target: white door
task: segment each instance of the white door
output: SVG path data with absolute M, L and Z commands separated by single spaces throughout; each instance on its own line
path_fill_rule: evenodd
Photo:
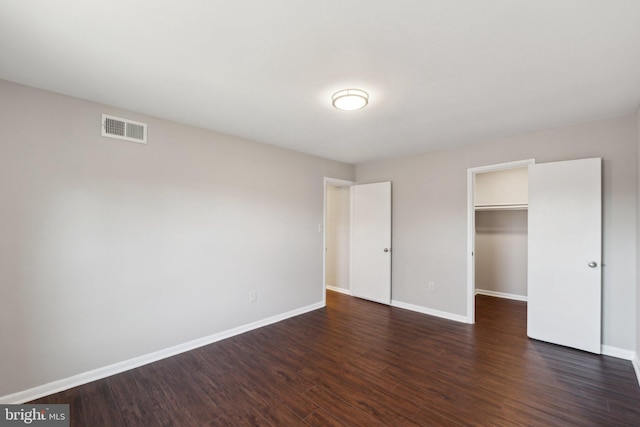
M 352 234 L 351 243 L 351 255 L 350 282 L 352 295 L 384 304 L 390 304 L 391 298 L 391 182 L 386 182 L 372 184 L 356 185 L 351 187 L 351 230 Z
M 596 353 L 601 353 L 601 158 L 579 160 L 529 165 L 528 251 L 528 336 L 535 339 Z

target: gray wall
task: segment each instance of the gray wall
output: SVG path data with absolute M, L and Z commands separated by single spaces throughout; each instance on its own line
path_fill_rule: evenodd
M 354 180 L 355 167 L 88 102 L 0 81 L 0 293 L 0 397 L 317 303 L 322 303 L 322 235 L 317 226 L 323 222 L 324 176 Z M 144 145 L 100 137 L 101 113 L 148 123 L 149 145 Z M 258 290 L 258 302 L 249 303 L 249 291 Z
M 389 180 L 393 182 L 393 251 L 392 298 L 398 301 L 464 316 L 467 312 L 466 301 L 467 277 L 467 168 L 533 158 L 539 163 L 593 157 L 603 157 L 603 331 L 603 344 L 632 351 L 635 344 L 636 305 L 635 300 L 636 246 L 636 124 L 635 116 L 626 116 L 496 140 L 459 148 L 400 158 L 376 161 L 358 165 L 356 171 L 357 182 L 363 183 Z M 427 292 L 427 282 L 436 282 L 436 292 Z
M 489 210 L 487 211 L 476 211 L 475 216 L 476 235 L 475 246 L 475 284 L 476 290 L 483 290 L 527 297 L 527 210 Z

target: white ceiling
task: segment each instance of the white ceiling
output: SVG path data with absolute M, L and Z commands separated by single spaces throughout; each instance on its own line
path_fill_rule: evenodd
M 581 122 L 632 113 L 640 103 L 640 0 L 134 0 L 0 0 L 0 78 L 341 161 L 355 163 L 387 157 L 408 155 Z M 337 90 L 354 87 L 370 92 L 370 105 L 357 112 L 339 112 L 330 105 L 330 96 Z

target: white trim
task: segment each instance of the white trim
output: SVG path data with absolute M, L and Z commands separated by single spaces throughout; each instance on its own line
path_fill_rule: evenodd
M 353 263 L 354 255 L 353 257 L 354 237 L 354 226 L 353 228 L 354 220 L 354 188 L 352 185 L 349 189 L 350 192 L 349 197 L 349 287 L 351 288 L 354 282 L 353 279 Z M 350 294 L 355 296 L 353 293 Z
M 481 166 L 467 169 L 475 173 L 493 172 L 496 171 L 505 170 L 523 167 L 525 167 L 535 163 L 535 158 L 521 160 L 515 161 L 502 163 L 490 165 Z
M 343 288 L 329 285 L 326 285 L 326 289 L 331 291 L 341 293 L 347 295 L 351 295 L 351 291 L 348 289 Z
M 528 300 L 527 296 L 520 295 L 500 292 L 493 291 L 480 289 L 476 289 L 475 292 L 476 295 L 483 295 L 493 297 L 501 298 L 526 302 Z
M 428 308 L 426 307 L 411 304 L 395 300 L 391 300 L 391 306 L 412 311 L 428 315 L 439 317 L 445 319 L 463 323 L 472 323 L 469 318 L 451 313 Z
M 341 187 L 357 185 L 355 181 L 346 180 L 328 177 L 325 177 L 325 183 L 329 183 L 334 184 L 333 186 L 337 187 Z
M 474 204 L 475 182 L 475 174 L 478 173 L 488 172 L 511 169 L 535 164 L 535 159 L 522 160 L 504 163 L 477 167 L 467 169 L 467 315 L 468 323 L 475 323 L 475 263 L 474 259 L 475 245 L 475 208 Z
M 528 210 L 528 204 L 519 204 L 505 203 L 503 204 L 490 204 L 486 205 L 480 204 L 475 204 L 474 208 L 476 212 L 477 211 L 484 211 L 507 210 Z
M 634 357 L 632 361 L 632 364 L 634 368 L 638 382 L 639 386 L 640 384 L 640 359 L 638 353 L 634 353 Z
M 201 347 L 259 328 L 324 307 L 323 302 L 314 304 L 231 329 L 161 350 L 86 372 L 38 386 L 12 394 L 0 397 L 0 404 L 20 404 L 97 380 L 101 379 L 188 351 Z
M 474 205 L 475 181 L 475 169 L 468 169 L 467 172 L 467 255 L 467 317 L 471 324 L 475 323 L 475 247 L 475 209 Z
M 633 361 L 635 356 L 635 352 L 633 351 L 607 345 L 601 344 L 601 354 L 604 355 L 626 360 Z

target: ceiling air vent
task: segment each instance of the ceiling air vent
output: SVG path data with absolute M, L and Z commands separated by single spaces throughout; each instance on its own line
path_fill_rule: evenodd
M 146 144 L 147 142 L 147 124 L 133 121 L 103 114 L 102 117 L 102 136 Z

